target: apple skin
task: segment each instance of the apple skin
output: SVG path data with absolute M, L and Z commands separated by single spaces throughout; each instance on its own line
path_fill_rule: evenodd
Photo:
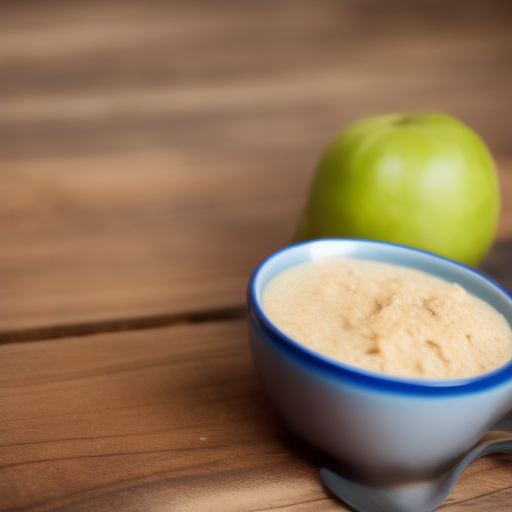
M 416 247 L 471 265 L 476 265 L 484 258 L 495 238 L 499 216 L 500 204 L 499 180 L 492 157 L 480 137 L 463 123 L 447 115 L 435 113 L 417 113 L 413 114 L 392 114 L 363 119 L 352 124 L 331 143 L 320 162 L 312 186 L 308 204 L 300 220 L 294 236 L 295 241 L 329 237 L 348 237 L 381 240 Z

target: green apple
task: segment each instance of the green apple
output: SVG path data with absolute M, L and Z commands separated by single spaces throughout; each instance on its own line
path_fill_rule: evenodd
M 435 113 L 418 113 L 414 114 L 390 114 L 359 120 L 341 133 L 327 149 L 320 162 L 312 185 L 308 204 L 301 218 L 294 236 L 295 241 L 327 237 L 349 237 L 382 240 L 421 248 L 470 265 L 477 265 L 489 250 L 496 234 L 500 205 L 499 183 L 493 159 L 480 137 L 463 123 L 447 115 Z

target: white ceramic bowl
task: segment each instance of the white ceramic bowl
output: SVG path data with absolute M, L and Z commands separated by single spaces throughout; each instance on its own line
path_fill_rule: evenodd
M 250 345 L 258 373 L 277 410 L 291 430 L 302 438 L 358 473 L 377 478 L 381 475 L 408 475 L 412 477 L 439 472 L 467 450 L 501 417 L 512 409 L 512 361 L 492 372 L 472 378 L 445 380 L 425 380 L 390 377 L 343 364 L 310 350 L 287 336 L 269 321 L 261 306 L 262 291 L 271 278 L 285 269 L 300 263 L 336 256 L 390 263 L 418 269 L 451 282 L 459 283 L 470 293 L 489 303 L 512 324 L 512 297 L 496 283 L 476 270 L 430 253 L 394 244 L 362 240 L 328 239 L 301 243 L 284 249 L 265 260 L 254 272 L 250 280 L 247 295 Z

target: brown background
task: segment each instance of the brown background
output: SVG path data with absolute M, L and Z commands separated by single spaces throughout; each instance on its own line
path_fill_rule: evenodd
M 267 255 L 288 243 L 322 149 L 341 127 L 361 116 L 394 111 L 436 110 L 455 115 L 482 135 L 496 158 L 502 186 L 503 204 L 498 241 L 483 268 L 512 290 L 512 11 L 509 1 L 353 1 L 183 2 L 1 2 L 0 13 L 0 342 L 0 511 L 145 510 L 343 510 L 343 506 L 322 487 L 314 460 L 290 437 L 272 411 L 254 373 L 247 346 L 243 311 L 245 287 L 251 270 Z M 509 511 L 512 500 L 512 463 L 509 456 L 495 455 L 478 462 L 466 471 L 444 507 L 451 511 Z

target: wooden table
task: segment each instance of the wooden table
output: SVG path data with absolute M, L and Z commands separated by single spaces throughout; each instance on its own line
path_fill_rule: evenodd
M 338 129 L 360 116 L 392 111 L 440 110 L 461 118 L 484 136 L 497 160 L 503 192 L 503 208 L 497 243 L 483 268 L 512 291 L 512 12 L 508 2 L 357 1 L 309 2 L 4 2 L 0 17 L 0 511 L 307 511 L 348 510 L 322 486 L 314 459 L 287 432 L 272 409 L 256 377 L 248 349 L 243 314 L 245 285 L 252 269 L 266 256 L 288 243 L 321 150 Z M 451 511 L 512 511 L 512 458 L 495 454 L 477 462 L 466 471 L 442 508 Z

